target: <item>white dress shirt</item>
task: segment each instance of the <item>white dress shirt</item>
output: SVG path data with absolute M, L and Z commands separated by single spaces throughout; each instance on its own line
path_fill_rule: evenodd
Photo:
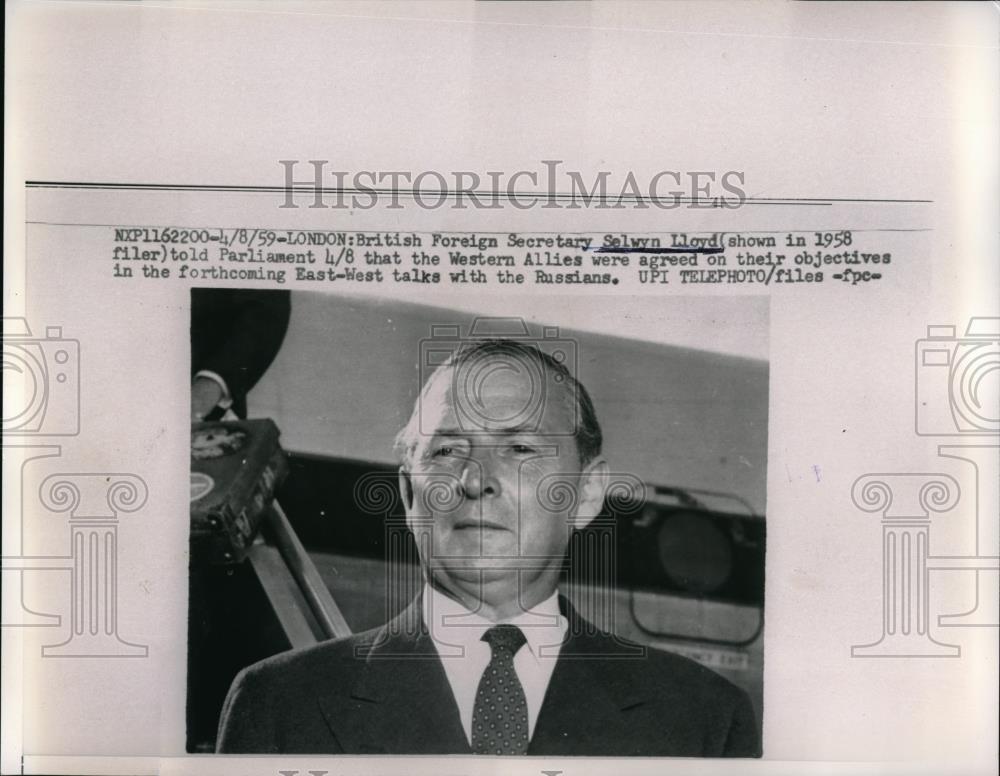
M 444 668 L 459 710 L 461 723 L 471 745 L 472 738 L 472 722 L 475 699 L 480 680 L 491 658 L 491 647 L 480 639 L 490 627 L 499 624 L 467 610 L 463 605 L 430 586 L 425 584 L 423 599 L 423 616 Z M 514 656 L 514 667 L 525 693 L 527 706 L 529 740 L 534 731 L 538 715 L 568 627 L 566 619 L 559 611 L 558 596 L 555 591 L 550 597 L 533 608 L 504 623 L 520 627 L 527 641 Z

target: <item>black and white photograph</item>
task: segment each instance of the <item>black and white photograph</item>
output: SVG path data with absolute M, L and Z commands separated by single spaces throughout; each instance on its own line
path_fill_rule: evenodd
M 385 302 L 363 303 L 318 293 L 200 289 L 192 291 L 191 567 L 187 713 L 188 751 L 229 753 L 436 754 L 759 757 L 762 702 L 768 370 L 766 300 L 755 296 L 726 300 L 727 318 L 702 300 L 676 297 L 664 310 L 633 299 L 633 316 L 663 334 L 654 342 L 619 336 L 614 330 L 580 331 L 514 316 L 477 316 L 467 311 Z

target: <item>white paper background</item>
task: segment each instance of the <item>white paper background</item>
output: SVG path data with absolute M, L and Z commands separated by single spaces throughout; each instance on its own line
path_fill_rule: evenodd
M 327 159 L 340 169 L 537 170 L 541 159 L 560 159 L 580 171 L 743 170 L 751 197 L 927 198 L 933 205 L 849 205 L 829 209 L 745 208 L 727 215 L 727 229 L 928 228 L 934 231 L 886 236 L 884 244 L 900 258 L 890 281 L 856 289 L 791 287 L 771 290 L 767 605 L 764 743 L 768 760 L 854 762 L 859 770 L 945 766 L 952 772 L 987 772 L 996 764 L 997 628 L 950 629 L 945 640 L 963 646 L 960 659 L 850 659 L 850 646 L 876 640 L 881 602 L 878 516 L 860 512 L 850 501 L 851 484 L 864 472 L 948 472 L 972 488 L 960 465 L 936 457 L 937 440 L 913 435 L 914 343 L 931 323 L 964 326 L 971 315 L 997 315 L 997 15 L 992 5 L 573 3 L 204 4 L 136 5 L 18 3 L 8 6 L 5 204 L 5 315 L 24 314 L 81 341 L 89 389 L 102 394 L 84 410 L 85 436 L 65 444 L 65 455 L 93 470 L 142 472 L 152 495 L 140 529 L 122 518 L 120 632 L 151 647 L 147 661 L 40 661 L 37 633 L 4 628 L 4 772 L 17 768 L 23 755 L 181 754 L 184 698 L 186 509 L 187 293 L 181 286 L 115 285 L 96 261 L 76 261 L 56 229 L 25 228 L 25 180 L 281 185 L 280 159 Z M 237 225 L 270 213 L 296 224 L 321 221 L 314 213 L 279 213 L 272 198 L 247 211 L 200 213 L 181 195 L 137 195 L 129 202 L 75 192 L 38 200 L 39 216 L 70 212 L 74 223 L 144 222 Z M 644 214 L 625 211 L 585 215 L 537 211 L 500 214 L 504 229 L 672 230 L 705 228 L 705 213 Z M 297 764 L 286 758 L 261 764 L 147 760 L 122 769 L 266 773 Z M 934 523 L 935 552 L 968 552 L 968 513 L 958 509 Z M 959 611 L 972 593 L 967 577 L 948 573 L 933 587 L 932 612 Z M 365 213 L 369 228 L 410 228 L 406 221 L 470 230 L 468 213 L 402 213 L 392 225 Z M 110 770 L 109 761 L 27 759 L 27 771 Z M 527 296 L 488 302 L 516 314 L 536 312 L 542 299 Z M 39 528 L 38 546 L 65 542 L 64 523 Z M 572 761 L 566 773 L 595 772 L 602 764 Z M 466 773 L 491 767 L 468 759 L 449 766 Z M 616 769 L 641 773 L 661 766 L 633 761 Z M 532 773 L 548 765 L 525 761 L 517 769 Z M 735 765 L 771 771 L 773 763 Z M 363 770 L 345 759 L 336 770 Z

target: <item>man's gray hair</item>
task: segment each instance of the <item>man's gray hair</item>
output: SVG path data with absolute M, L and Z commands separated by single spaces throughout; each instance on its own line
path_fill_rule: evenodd
M 576 401 L 576 421 L 573 435 L 581 465 L 585 466 L 601 454 L 603 435 L 591 397 L 583 384 L 576 379 L 565 365 L 534 345 L 515 340 L 498 338 L 466 342 L 456 348 L 442 364 L 438 366 L 423 385 L 408 422 L 397 435 L 395 442 L 395 451 L 404 465 L 409 464 L 419 442 L 420 407 L 430 387 L 443 371 L 457 368 L 487 356 L 497 356 L 532 361 L 550 374 Z

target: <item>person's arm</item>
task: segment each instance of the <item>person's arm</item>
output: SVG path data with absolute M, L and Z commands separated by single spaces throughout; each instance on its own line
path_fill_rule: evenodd
M 224 408 L 235 405 L 239 414 L 245 414 L 243 408 L 246 395 L 272 363 L 284 339 L 290 316 L 290 292 L 282 290 L 263 291 L 218 289 L 193 289 L 192 294 L 192 351 L 193 355 L 192 418 L 196 420 L 207 415 L 217 405 Z

